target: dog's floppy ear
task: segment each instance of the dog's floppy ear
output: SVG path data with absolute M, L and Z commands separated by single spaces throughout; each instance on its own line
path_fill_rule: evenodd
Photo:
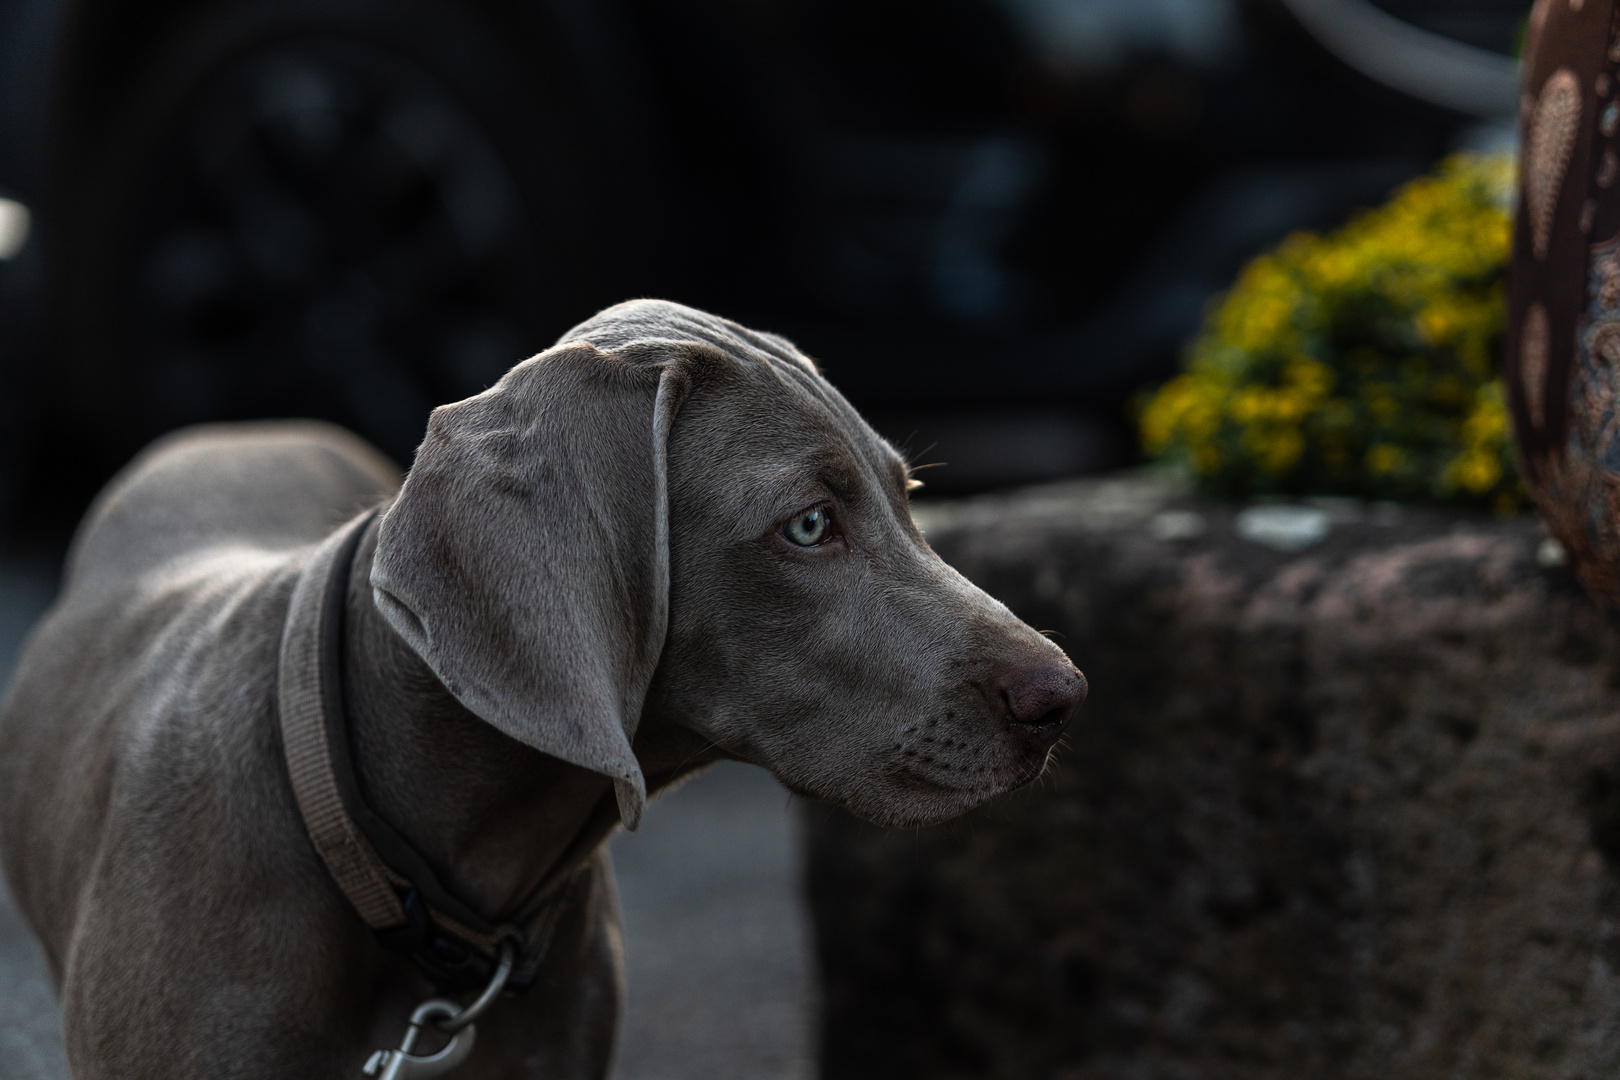
M 667 628 L 669 574 L 666 451 L 671 423 L 688 389 L 687 372 L 678 360 L 638 363 L 578 343 L 562 345 L 518 365 L 488 392 L 435 410 L 401 492 L 381 523 L 371 577 L 376 602 L 387 620 L 462 704 L 501 731 L 541 751 L 613 778 L 625 826 L 635 828 L 645 803 L 645 781 L 630 746 Z

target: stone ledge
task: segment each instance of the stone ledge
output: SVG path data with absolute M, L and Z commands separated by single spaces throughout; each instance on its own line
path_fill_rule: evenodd
M 824 982 L 823 1075 L 832 1080 L 987 1077 L 1022 1080 L 1474 1076 L 1593 1078 L 1620 1073 L 1620 638 L 1549 555 L 1538 523 L 1330 505 L 1327 537 L 1301 551 L 1279 551 L 1242 539 L 1233 509 L 1195 505 L 1152 476 L 1131 476 L 923 508 L 917 515 L 940 554 L 1035 625 L 1054 632 L 1091 679 L 1092 695 L 1046 780 L 946 827 L 885 833 L 822 806 L 808 812 L 809 880 Z

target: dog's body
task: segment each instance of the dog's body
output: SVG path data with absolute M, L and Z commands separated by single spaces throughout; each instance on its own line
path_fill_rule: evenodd
M 371 1050 L 396 1044 L 410 1009 L 433 990 L 412 965 L 382 950 L 319 859 L 297 807 L 278 724 L 278 653 L 293 586 L 316 545 L 366 507 L 388 507 L 360 539 L 344 611 L 342 693 L 358 783 L 367 802 L 420 852 L 452 893 L 491 918 L 520 919 L 561 864 L 581 865 L 533 988 L 484 1017 L 466 1076 L 604 1076 L 622 995 L 616 901 L 602 842 L 621 818 L 633 826 L 645 795 L 722 756 L 764 764 L 789 786 L 897 825 L 943 819 L 1036 775 L 1085 685 L 1060 652 L 938 561 L 905 513 L 903 464 L 786 343 L 676 306 L 643 302 L 609 310 L 483 395 L 437 412 L 403 492 L 392 466 L 353 437 L 319 424 L 251 425 L 184 432 L 145 452 L 100 498 L 76 536 L 59 602 L 31 639 L 0 722 L 0 824 L 6 873 L 60 984 L 70 1059 L 77 1077 L 353 1077 Z

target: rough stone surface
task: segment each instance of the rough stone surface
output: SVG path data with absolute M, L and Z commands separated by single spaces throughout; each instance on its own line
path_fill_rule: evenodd
M 1545 550 L 1539 524 L 1328 504 L 1333 526 L 1321 543 L 1286 554 L 1239 538 L 1232 510 L 1195 505 L 1141 476 L 942 506 L 918 514 L 940 554 L 1035 625 L 1054 632 L 1091 679 L 1092 693 L 1047 779 L 954 824 L 920 831 L 881 832 L 820 805 L 809 810 L 809 881 L 824 982 L 822 1073 L 830 1080 L 983 1077 L 1026 1079 L 1608 1077 L 1620 1072 L 1620 640 Z

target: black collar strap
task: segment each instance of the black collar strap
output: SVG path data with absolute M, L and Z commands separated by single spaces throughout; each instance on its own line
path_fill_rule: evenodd
M 570 893 L 569 882 L 557 882 L 526 927 L 490 924 L 447 891 L 418 852 L 363 801 L 354 775 L 342 701 L 342 627 L 348 584 L 356 550 L 379 513 L 373 509 L 338 530 L 317 548 L 295 585 L 282 638 L 279 665 L 279 709 L 286 759 L 301 815 L 316 849 L 337 884 L 384 947 L 410 959 L 444 991 L 475 990 L 488 984 L 496 969 L 501 942 L 516 942 L 520 961 L 507 986 L 515 991 L 528 987 Z

